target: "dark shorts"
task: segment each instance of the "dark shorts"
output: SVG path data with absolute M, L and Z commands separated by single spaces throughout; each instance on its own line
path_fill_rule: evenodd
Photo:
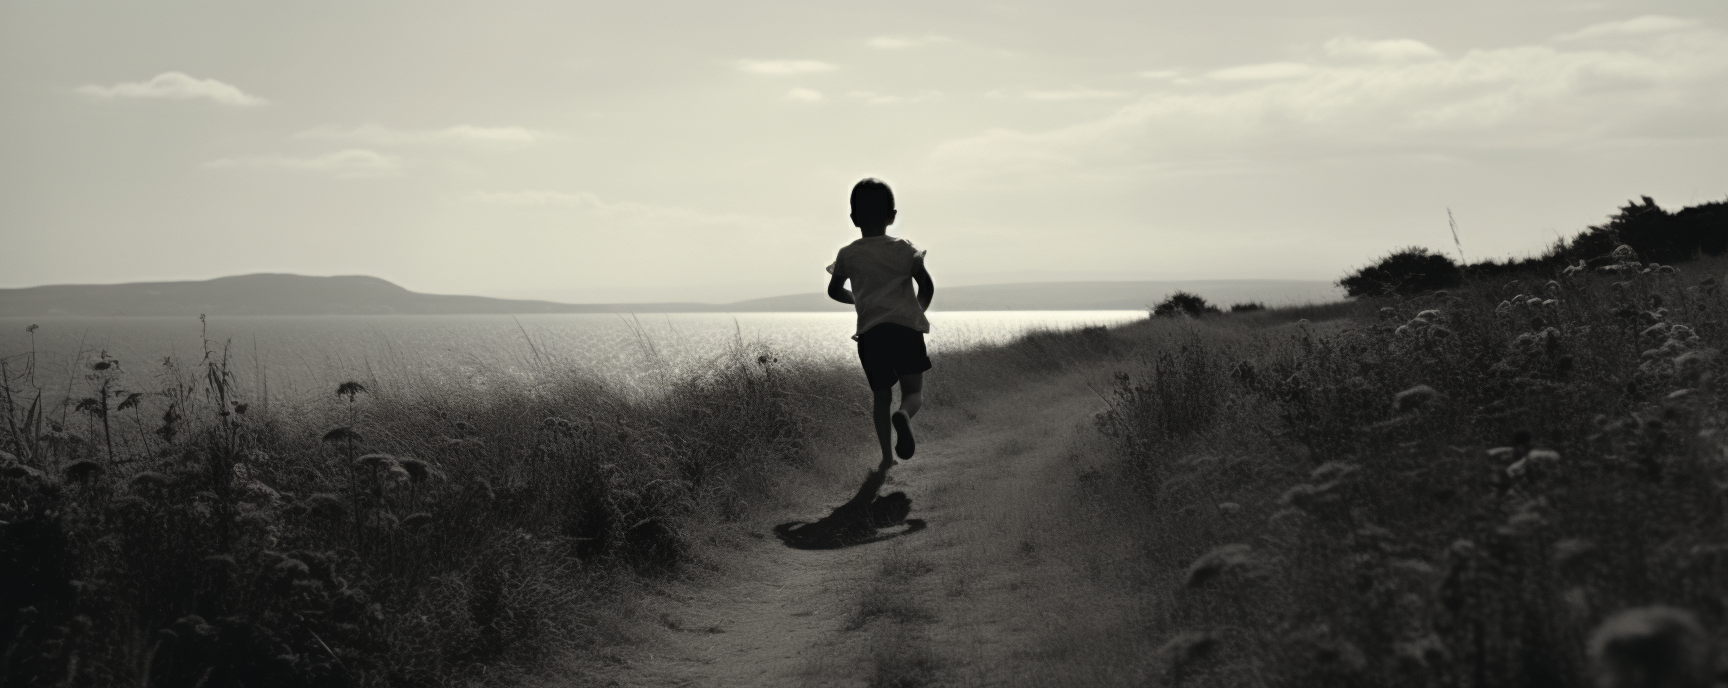
M 922 332 L 897 324 L 883 323 L 875 326 L 857 337 L 859 357 L 871 389 L 886 389 L 896 384 L 900 376 L 924 372 L 932 367 L 926 348 Z

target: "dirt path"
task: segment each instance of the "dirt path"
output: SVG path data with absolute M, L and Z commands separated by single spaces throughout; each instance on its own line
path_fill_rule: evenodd
M 725 557 L 721 583 L 672 587 L 652 603 L 665 629 L 664 642 L 629 665 L 617 686 L 856 686 L 1017 685 L 1062 684 L 1054 667 L 1083 659 L 1062 647 L 1086 636 L 1086 625 L 1100 624 L 1110 608 L 1087 591 L 1086 561 L 1058 554 L 1067 525 L 1050 520 L 1076 487 L 1075 433 L 1103 404 L 1077 375 L 1029 385 L 1006 400 L 928 414 L 918 456 L 894 469 L 885 491 L 904 490 L 913 498 L 913 517 L 926 520 L 927 529 L 884 541 L 838 550 L 791 550 L 767 533 Z M 826 510 L 814 504 L 807 514 L 788 514 L 784 519 L 817 517 Z

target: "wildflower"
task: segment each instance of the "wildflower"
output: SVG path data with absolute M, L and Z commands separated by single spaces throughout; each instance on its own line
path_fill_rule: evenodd
M 284 578 L 295 579 L 307 578 L 311 575 L 310 568 L 306 563 L 297 559 L 288 558 L 278 562 L 274 568 L 277 575 Z
M 1635 260 L 1637 255 L 1634 249 L 1627 245 L 1618 245 L 1611 253 L 1610 257 L 1616 261 L 1627 262 Z
M 1623 611 L 1610 617 L 1594 630 L 1589 642 L 1589 654 L 1594 666 L 1598 686 L 1605 688 L 1659 687 L 1668 688 L 1709 688 L 1715 663 L 1713 642 L 1690 612 L 1669 606 L 1648 606 Z
M 212 568 L 226 569 L 231 571 L 236 570 L 238 566 L 235 560 L 231 555 L 219 554 L 206 556 L 202 559 L 203 563 Z
M 1718 353 L 1717 349 L 1699 349 L 1680 354 L 1672 360 L 1675 377 L 1683 381 L 1689 381 L 1701 377 L 1713 364 Z
M 1544 288 L 1551 291 L 1558 291 L 1562 288 L 1559 282 L 1551 280 L 1544 285 Z
M 348 441 L 361 441 L 361 435 L 348 426 L 342 426 L 327 431 L 322 437 L 322 441 L 328 443 L 334 443 Z
M 1580 538 L 1567 538 L 1556 543 L 1553 549 L 1552 558 L 1556 567 L 1564 568 L 1588 555 L 1596 550 L 1596 545 L 1589 540 Z
M 18 479 L 24 479 L 28 478 L 37 479 L 43 478 L 44 474 L 40 471 L 34 468 L 18 463 L 13 463 L 0 470 L 0 474 L 7 478 Z
M 1440 311 L 1432 309 L 1419 312 L 1415 317 L 1417 320 L 1421 320 L 1432 323 L 1438 321 L 1441 317 Z
M 376 469 L 383 467 L 395 465 L 395 458 L 387 454 L 375 453 L 361 456 L 354 460 L 357 466 Z
M 68 479 L 82 483 L 88 483 L 104 471 L 101 465 L 93 461 L 83 460 L 70 465 L 64 471 Z
M 145 471 L 134 475 L 128 482 L 129 488 L 134 491 L 162 488 L 168 484 L 168 479 L 160 473 L 149 471 Z
M 407 472 L 412 482 L 417 483 L 423 483 L 430 477 L 431 471 L 428 464 L 424 461 L 413 458 L 404 458 L 399 461 L 401 468 Z
M 1347 462 L 1333 461 L 1328 461 L 1313 470 L 1310 475 L 1311 479 L 1318 481 L 1337 481 L 1349 476 L 1359 470 L 1358 466 Z
M 1490 458 L 1504 460 L 1512 458 L 1516 451 L 1513 447 L 1503 446 L 1489 449 L 1487 453 Z
M 1434 388 L 1424 384 L 1415 386 L 1400 392 L 1394 397 L 1393 409 L 1400 412 L 1419 408 L 1441 396 Z
M 1196 662 L 1206 659 L 1218 645 L 1217 639 L 1209 633 L 1199 632 L 1185 632 L 1177 635 L 1160 646 L 1156 651 L 1156 655 L 1162 659 L 1166 666 L 1166 674 L 1177 681 Z
M 1282 506 L 1293 507 L 1299 510 L 1307 510 L 1321 503 L 1336 501 L 1337 496 L 1332 493 L 1337 483 L 1327 483 L 1319 485 L 1308 483 L 1303 483 L 1290 488 L 1280 495 L 1277 503 Z
M 317 493 L 308 496 L 304 503 L 306 507 L 314 516 L 329 517 L 336 517 L 345 513 L 348 505 L 336 495 L 329 493 Z
M 336 396 L 348 396 L 351 403 L 358 393 L 368 392 L 367 388 L 362 384 L 356 381 L 347 381 L 339 385 L 336 391 Z
M 1248 568 L 1254 563 L 1251 546 L 1245 544 L 1237 543 L 1217 547 L 1209 551 L 1194 561 L 1187 570 L 1186 585 L 1195 588 L 1201 587 L 1211 580 L 1223 574 Z
M 421 512 L 413 514 L 409 516 L 401 522 L 402 527 L 411 532 L 418 532 L 422 529 L 431 524 L 433 517 L 428 513 Z
M 1443 641 L 1432 633 L 1417 638 L 1394 643 L 1394 653 L 1400 663 L 1412 669 L 1419 669 L 1442 663 L 1447 659 L 1448 653 Z

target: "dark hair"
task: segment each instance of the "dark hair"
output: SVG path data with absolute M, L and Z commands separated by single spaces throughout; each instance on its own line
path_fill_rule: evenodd
M 853 214 L 862 218 L 880 218 L 895 209 L 893 193 L 886 183 L 876 178 L 867 178 L 858 182 L 851 191 L 850 202 Z

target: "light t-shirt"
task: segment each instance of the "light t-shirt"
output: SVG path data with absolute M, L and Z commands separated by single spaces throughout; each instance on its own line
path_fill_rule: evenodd
M 862 334 L 878 324 L 893 323 L 926 333 L 930 331 L 930 325 L 916 297 L 912 275 L 923 264 L 926 251 L 918 250 L 909 240 L 883 235 L 872 237 L 863 237 L 840 249 L 835 262 L 826 268 L 830 274 L 850 280 L 857 314 L 857 333 Z

